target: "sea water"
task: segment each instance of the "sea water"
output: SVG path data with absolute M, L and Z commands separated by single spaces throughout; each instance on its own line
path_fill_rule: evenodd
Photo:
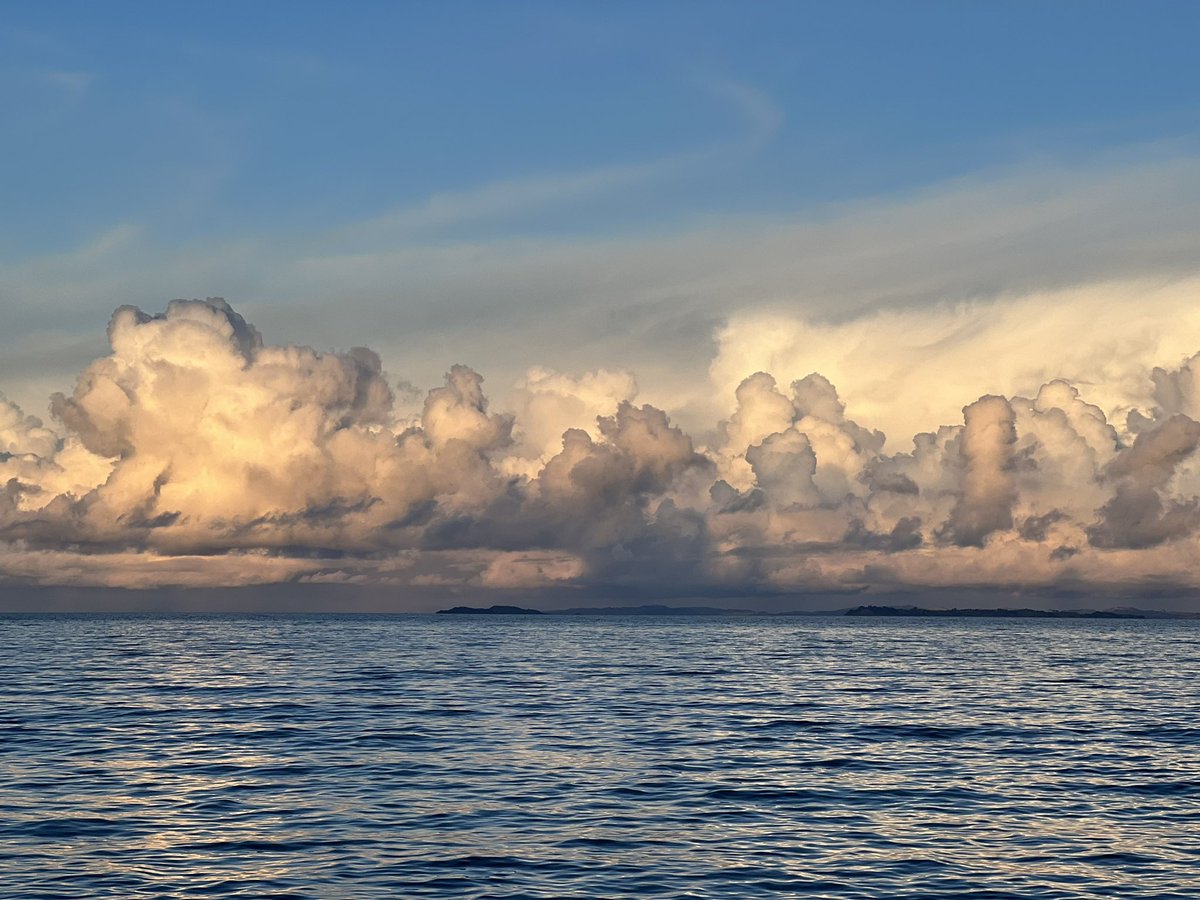
M 488 616 L 134 618 L 81 616 L 0 618 L 0 896 L 13 898 L 258 897 L 348 898 L 461 897 L 762 897 L 792 894 L 827 897 L 1200 897 L 1200 622 L 1130 621 Z

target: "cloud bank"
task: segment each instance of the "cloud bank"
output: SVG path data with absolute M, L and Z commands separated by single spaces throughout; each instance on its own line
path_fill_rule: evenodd
M 392 382 L 371 349 L 326 354 L 304 346 L 273 345 L 222 299 L 172 301 L 161 315 L 121 306 L 108 325 L 111 353 L 87 365 L 71 394 L 52 397 L 50 427 L 0 398 L 0 583 L 12 586 L 229 586 L 284 583 L 371 585 L 414 591 L 629 592 L 636 595 L 743 596 L 987 589 L 1119 593 L 1200 588 L 1200 355 L 1140 373 L 1145 402 L 1117 420 L 1069 380 L 1049 379 L 1027 395 L 963 396 L 957 419 L 902 440 L 852 418 L 832 381 L 817 371 L 784 382 L 765 371 L 747 371 L 731 390 L 728 415 L 695 439 L 656 406 L 637 403 L 639 386 L 628 372 L 596 371 L 578 376 L 533 368 L 518 386 L 511 412 L 492 408 L 480 373 L 458 364 L 415 405 L 401 402 L 413 389 Z

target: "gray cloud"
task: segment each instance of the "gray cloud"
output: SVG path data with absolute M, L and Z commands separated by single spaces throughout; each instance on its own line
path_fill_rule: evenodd
M 1015 445 L 1017 441 L 1014 409 L 1004 397 L 985 396 L 964 408 L 964 427 L 958 439 L 958 452 L 962 462 L 961 490 L 943 532 L 959 546 L 981 546 L 989 534 L 1012 527 L 1012 508 L 1017 497 L 1012 474 Z
M 1132 444 L 1111 462 L 1104 473 L 1106 480 L 1115 485 L 1115 495 L 1101 508 L 1099 522 L 1087 530 L 1089 538 L 1096 546 L 1138 548 L 1152 546 L 1191 534 L 1200 522 L 1200 504 L 1195 497 L 1185 498 L 1163 497 L 1163 490 L 1181 463 L 1194 454 L 1200 442 L 1200 423 L 1177 412 L 1151 430 L 1141 432 Z

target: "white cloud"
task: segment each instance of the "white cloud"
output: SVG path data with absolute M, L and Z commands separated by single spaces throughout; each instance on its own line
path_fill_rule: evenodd
M 719 351 L 710 368 L 715 393 L 726 397 L 747 371 L 766 370 L 787 381 L 818 371 L 836 383 L 852 414 L 884 430 L 894 449 L 904 449 L 911 435 L 957 418 L 965 399 L 993 392 L 1007 396 L 1036 394 L 1040 386 L 1060 377 L 1076 385 L 1089 402 L 1099 405 L 1112 420 L 1123 426 L 1128 411 L 1156 405 L 1151 369 L 1159 363 L 1175 365 L 1200 347 L 1200 277 L 1102 283 L 973 302 L 879 311 L 843 322 L 823 323 L 777 312 L 735 313 L 718 332 Z
M 646 592 L 881 591 L 962 588 L 1132 590 L 1140 584 L 1184 590 L 1200 586 L 1194 558 L 1200 527 L 1200 423 L 1193 419 L 1193 362 L 1140 371 L 1150 388 L 1146 411 L 1127 432 L 1065 380 L 1052 380 L 1023 396 L 987 396 L 962 404 L 962 417 L 916 436 L 908 452 L 888 451 L 879 432 L 855 419 L 830 379 L 813 373 L 784 386 L 766 372 L 751 373 L 731 393 L 737 407 L 709 430 L 719 441 L 702 449 L 659 408 L 630 402 L 638 388 L 629 374 L 602 370 L 574 377 L 535 368 L 524 379 L 516 414 L 492 408 L 477 372 L 458 365 L 426 397 L 417 416 L 398 415 L 394 392 L 372 350 L 325 353 L 301 346 L 271 344 L 222 300 L 175 301 L 159 316 L 122 306 L 107 331 L 113 351 L 85 368 L 72 395 L 53 398 L 57 432 L 5 401 L 0 404 L 0 579 L 9 584 L 118 587 L 229 586 L 291 582 L 429 590 L 567 591 L 608 587 Z M 1133 373 L 1136 364 L 1123 357 L 1114 371 Z

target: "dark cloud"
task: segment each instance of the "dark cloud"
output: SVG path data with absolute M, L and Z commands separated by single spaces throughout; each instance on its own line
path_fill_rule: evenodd
M 1178 412 L 1152 430 L 1139 433 L 1132 446 L 1119 454 L 1107 468 L 1104 478 L 1116 486 L 1116 492 L 1101 509 L 1099 522 L 1088 529 L 1088 538 L 1098 547 L 1144 548 L 1190 535 L 1200 523 L 1200 503 L 1194 498 L 1181 499 L 1163 498 L 1162 492 L 1180 464 L 1194 453 L 1200 441 L 1200 424 Z

